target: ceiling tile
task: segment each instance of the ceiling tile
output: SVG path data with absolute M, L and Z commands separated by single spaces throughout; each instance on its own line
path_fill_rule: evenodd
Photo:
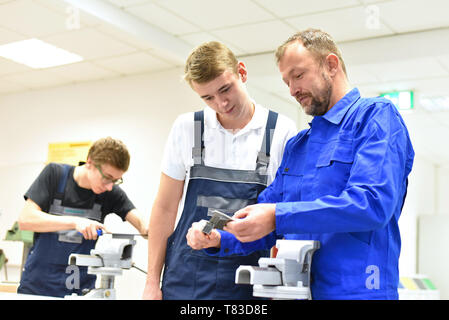
M 333 10 L 334 9 L 360 5 L 360 2 L 357 0 L 331 0 L 309 1 L 287 0 L 279 0 L 275 1 L 271 0 L 253 0 L 258 3 L 279 17 L 290 17 L 298 15 L 303 15 L 320 12 Z
M 0 94 L 4 94 L 9 93 L 18 92 L 22 91 L 27 90 L 27 87 L 23 85 L 18 84 L 13 82 L 7 77 L 1 78 L 0 76 Z
M 420 79 L 449 76 L 448 72 L 442 68 L 436 59 L 430 58 L 422 58 L 420 59 L 411 59 L 409 60 L 405 59 L 401 61 L 388 62 L 369 65 L 369 67 L 372 73 L 376 74 L 379 79 L 384 82 L 393 81 Z
M 19 63 L 17 63 L 8 59 L 1 57 L 0 58 L 0 75 L 4 75 L 8 74 L 24 72 L 28 71 L 32 71 L 32 69 L 31 68 Z
M 257 53 L 273 51 L 289 37 L 293 34 L 295 30 L 284 23 L 277 20 L 276 21 L 272 21 L 247 25 L 212 31 L 211 33 L 227 42 L 240 48 L 247 53 Z
M 173 59 L 172 56 L 167 55 L 167 51 L 157 48 L 153 48 L 155 49 L 147 50 L 146 53 L 151 55 L 153 57 L 172 66 L 180 67 L 184 67 L 184 62 L 179 59 Z M 186 55 L 185 60 L 187 57 Z
M 92 29 L 82 28 L 83 29 L 69 31 L 64 34 L 43 38 L 43 40 L 67 50 L 80 55 L 87 60 L 105 57 L 109 57 L 136 52 L 135 48 L 125 44 L 96 30 Z
M 436 57 L 438 61 L 442 64 L 444 70 L 449 71 L 449 55 L 444 55 L 442 56 L 438 56 Z
M 65 17 L 55 12 L 28 0 L 18 0 L 1 5 L 0 16 L 0 25 L 8 29 L 29 37 L 40 37 L 63 32 L 67 30 L 66 25 Z
M 224 43 L 235 55 L 239 55 L 244 53 L 245 52 L 241 49 L 231 44 L 227 43 L 221 39 L 207 32 L 201 32 L 197 33 L 194 33 L 186 35 L 182 35 L 178 37 L 192 45 L 192 50 L 196 47 L 206 42 L 212 41 L 216 41 Z
M 51 69 L 52 73 L 59 76 L 78 82 L 79 81 L 86 81 L 103 79 L 120 76 L 120 73 L 115 72 L 111 70 L 107 70 L 90 62 L 80 62 L 52 68 Z
M 136 53 L 113 58 L 106 59 L 102 59 L 95 62 L 96 64 L 111 70 L 125 74 L 131 74 L 148 72 L 152 71 L 159 70 L 172 67 L 171 65 L 154 57 L 149 54 L 148 53 Z
M 415 87 L 419 90 L 421 94 L 437 96 L 447 96 L 448 94 L 449 82 L 449 77 L 444 77 L 446 78 L 438 78 L 419 80 L 415 81 Z
M 154 46 L 146 40 L 143 40 L 137 37 L 130 33 L 110 24 L 105 23 L 95 28 L 95 29 L 115 39 L 125 43 L 138 49 L 144 50 L 148 50 L 153 48 Z
M 246 64 L 248 71 L 250 78 L 261 76 L 271 76 L 277 78 L 281 80 L 281 76 L 278 69 L 276 62 L 274 53 L 264 54 L 252 55 L 242 58 L 242 61 Z M 286 85 L 281 81 L 284 86 Z
M 351 84 L 356 85 L 375 83 L 379 82 L 380 80 L 376 75 L 370 68 L 363 65 L 359 65 L 349 66 L 346 65 L 347 72 L 349 80 Z
M 17 41 L 24 40 L 28 37 L 21 35 L 21 34 L 10 31 L 3 28 L 0 28 L 0 45 Z
M 57 75 L 46 69 L 44 70 L 34 70 L 29 72 L 13 74 L 3 78 L 33 89 L 56 86 L 60 85 L 67 84 L 73 81 L 64 77 Z
M 144 3 L 147 3 L 152 1 L 144 0 L 105 0 L 108 2 L 122 8 L 126 8 L 130 6 L 137 5 Z
M 229 0 L 225 1 L 217 0 L 211 0 L 207 1 L 201 0 L 154 0 L 155 3 L 178 15 L 183 17 L 188 21 L 206 30 L 251 23 L 269 20 L 275 18 L 271 14 L 250 0 Z
M 250 70 L 248 73 L 248 84 L 259 88 L 269 92 L 278 94 L 284 98 L 287 99 L 293 98 L 291 101 L 297 101 L 289 94 L 289 90 L 285 83 L 282 80 L 280 76 L 251 76 Z
M 166 32 L 177 35 L 187 33 L 196 32 L 200 30 L 198 27 L 188 22 L 182 18 L 154 4 L 143 4 L 145 5 L 134 6 L 126 10 L 128 12 L 138 17 L 152 25 L 158 27 Z
M 366 5 L 367 4 L 372 4 L 384 2 L 398 1 L 396 0 L 360 0 L 360 2 Z
M 386 92 L 408 90 L 413 90 L 416 94 L 420 95 L 424 94 L 429 95 L 447 95 L 448 92 L 447 89 L 449 86 L 449 77 L 440 77 L 442 78 L 424 79 L 416 79 L 412 80 L 408 79 L 399 81 L 400 80 L 392 81 L 384 81 L 376 83 L 358 85 L 359 88 L 365 92 L 370 93 L 370 95 L 377 95 L 381 93 Z
M 365 7 L 360 6 L 351 8 L 335 10 L 334 11 L 285 19 L 285 21 L 289 23 L 299 30 L 310 28 L 317 28 L 327 32 L 338 42 L 359 39 L 368 38 L 385 35 L 394 33 L 387 27 L 383 24 L 381 19 L 377 20 L 380 24 L 374 24 L 370 17 L 370 13 L 366 11 Z
M 62 0 L 32 0 L 37 4 L 54 12 L 59 14 L 64 18 L 65 24 L 67 29 L 71 29 L 70 24 L 78 21 L 75 20 L 79 18 L 79 25 L 82 26 L 88 26 L 90 27 L 99 25 L 103 23 L 102 20 L 80 9 L 76 10 L 74 6 Z M 75 23 L 75 28 L 77 24 Z
M 380 11 L 381 19 L 385 21 L 389 26 L 397 32 L 405 32 L 449 26 L 448 12 L 449 10 L 449 2 L 446 0 L 428 0 L 424 1 L 420 0 L 397 0 L 378 4 Z

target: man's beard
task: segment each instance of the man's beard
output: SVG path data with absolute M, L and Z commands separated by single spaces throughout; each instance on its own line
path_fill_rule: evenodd
M 322 72 L 322 77 L 324 81 L 324 87 L 319 93 L 318 97 L 311 94 L 309 95 L 311 98 L 311 103 L 307 106 L 303 106 L 304 110 L 308 115 L 315 116 L 321 116 L 325 114 L 328 110 L 330 102 L 330 98 L 332 93 L 332 83 L 328 77 Z

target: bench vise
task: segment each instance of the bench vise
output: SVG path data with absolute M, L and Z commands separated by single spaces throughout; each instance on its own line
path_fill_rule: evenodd
M 253 285 L 253 295 L 256 297 L 264 297 L 278 299 L 311 299 L 310 282 L 310 275 L 313 253 L 320 248 L 320 242 L 312 240 L 277 240 L 276 245 L 278 252 L 276 258 L 260 258 L 258 262 L 260 266 L 240 266 L 236 271 L 235 284 L 249 284 Z
M 92 299 L 116 299 L 116 292 L 114 286 L 115 276 L 122 275 L 123 269 L 129 269 L 133 267 L 132 256 L 133 247 L 136 243 L 132 235 L 127 239 L 119 238 L 115 238 L 110 234 L 104 234 L 97 244 L 96 247 L 90 251 L 90 255 L 78 254 L 70 254 L 68 263 L 69 265 L 88 266 L 88 274 L 100 275 L 100 283 L 99 287 L 93 289 L 79 298 Z M 77 298 L 76 293 L 71 296 L 66 296 L 66 298 Z

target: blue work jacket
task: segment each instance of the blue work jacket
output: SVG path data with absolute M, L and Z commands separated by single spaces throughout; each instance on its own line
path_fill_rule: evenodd
M 276 203 L 276 230 L 264 238 L 250 243 L 239 243 L 232 234 L 222 232 L 221 249 L 213 254 L 222 255 L 237 254 L 244 255 L 262 247 L 271 247 L 278 238 L 320 241 L 321 247 L 313 256 L 311 290 L 313 299 L 397 299 L 399 278 L 398 265 L 401 242 L 398 224 L 407 189 L 407 178 L 412 168 L 414 153 L 407 129 L 397 109 L 390 101 L 383 98 L 361 98 L 359 91 L 355 88 L 347 94 L 324 115 L 314 117 L 309 129 L 301 131 L 287 143 L 282 162 L 273 183 L 258 196 L 258 203 Z

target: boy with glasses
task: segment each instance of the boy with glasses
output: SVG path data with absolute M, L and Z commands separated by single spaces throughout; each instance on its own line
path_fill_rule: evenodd
M 122 175 L 128 170 L 130 159 L 129 153 L 125 145 L 120 141 L 109 137 L 100 139 L 93 144 L 89 150 L 86 164 L 79 166 L 72 166 L 63 164 L 49 163 L 43 170 L 25 194 L 25 205 L 19 217 L 19 227 L 23 230 L 29 230 L 35 232 L 34 244 L 29 253 L 22 275 L 18 293 L 62 297 L 73 293 L 82 294 L 82 289 L 94 289 L 96 276 L 87 274 L 87 267 L 80 267 L 80 288 L 70 289 L 66 287 L 68 256 L 73 253 L 88 254 L 94 248 L 97 238 L 97 229 L 105 230 L 103 223 L 107 214 L 115 213 L 125 220 L 131 223 L 141 234 L 146 234 L 147 230 L 142 218 L 126 194 L 118 185 L 123 182 Z

